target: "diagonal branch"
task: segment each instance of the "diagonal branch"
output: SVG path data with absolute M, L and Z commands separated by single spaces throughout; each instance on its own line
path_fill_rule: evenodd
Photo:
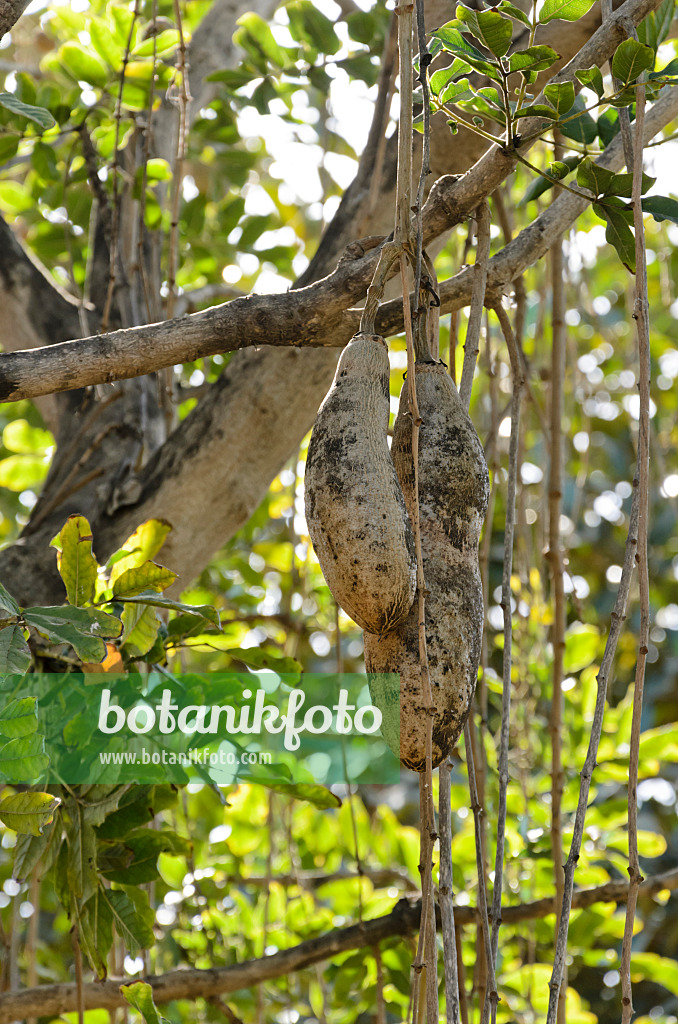
M 177 999 L 209 998 L 258 985 L 265 981 L 284 976 L 330 958 L 346 950 L 371 947 L 387 938 L 412 935 L 419 927 L 421 908 L 420 900 L 401 899 L 388 915 L 333 931 L 272 955 L 231 966 L 207 969 L 181 969 L 143 979 L 151 985 L 154 999 L 158 1004 Z M 51 984 L 0 995 L 0 1024 L 32 1016 L 57 1016 L 77 1009 L 76 984 Z M 85 1009 L 112 1009 L 126 1005 L 119 988 L 121 979 L 83 985 Z M 630 883 L 618 881 L 573 893 L 572 907 L 584 908 L 600 902 L 626 902 Z M 548 916 L 555 911 L 555 899 L 547 898 L 503 909 L 502 918 L 505 924 Z M 664 890 L 678 889 L 678 868 L 666 873 L 648 878 L 640 887 L 640 897 L 649 897 Z M 455 921 L 461 925 L 475 923 L 478 913 L 475 907 L 455 907 Z
M 182 318 L 26 351 L 5 353 L 0 361 L 0 401 L 13 401 L 114 380 L 140 376 L 170 365 L 219 353 L 263 345 L 305 347 L 344 346 L 357 327 L 361 311 L 345 307 L 363 295 L 375 268 L 379 252 L 372 239 L 353 243 L 330 276 L 310 286 L 282 294 L 246 296 Z M 516 277 L 547 252 L 555 237 L 565 232 L 591 201 L 564 191 L 541 215 L 488 262 L 487 294 L 497 299 Z M 666 88 L 645 118 L 644 140 L 648 141 L 678 115 L 678 89 Z M 473 268 L 468 268 L 440 285 L 441 311 L 448 312 L 468 304 L 472 292 Z M 401 299 L 383 304 L 376 325 L 384 336 L 403 329 Z M 444 230 L 452 226 L 462 207 L 468 215 L 477 203 L 471 179 L 482 160 L 456 184 L 469 180 Z M 622 142 L 617 136 L 596 163 L 616 172 L 624 165 Z M 428 209 L 437 218 L 436 206 Z M 425 229 L 427 237 L 431 230 L 428 222 Z
M 31 0 L 0 0 L 0 39 L 8 32 L 19 19 L 29 4 Z

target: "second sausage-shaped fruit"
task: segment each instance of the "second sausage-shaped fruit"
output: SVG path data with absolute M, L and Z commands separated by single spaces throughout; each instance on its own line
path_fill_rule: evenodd
M 433 768 L 453 750 L 468 716 L 475 688 L 481 649 L 483 622 L 483 596 L 478 560 L 478 543 L 489 495 L 488 471 L 481 442 L 443 363 L 421 363 L 415 367 L 418 406 L 421 418 L 418 452 L 418 493 L 424 577 L 426 586 L 425 609 L 427 652 L 433 704 Z M 419 652 L 418 609 L 416 601 L 404 623 L 381 638 L 365 633 L 365 663 L 374 703 L 382 709 L 384 737 L 406 766 L 418 771 L 424 771 L 427 718 Z M 409 381 L 404 381 L 391 451 L 411 517 L 414 513 L 414 469 L 412 453 L 412 419 L 409 410 Z M 400 678 L 398 709 L 397 674 Z

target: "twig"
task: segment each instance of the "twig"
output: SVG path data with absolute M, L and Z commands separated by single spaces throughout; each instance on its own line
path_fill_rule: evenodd
M 419 57 L 419 79 L 422 89 L 423 119 L 422 158 L 415 207 L 415 254 L 414 295 L 419 298 L 421 293 L 423 246 L 423 206 L 426 181 L 430 173 L 430 94 L 427 69 L 431 61 L 426 42 L 424 0 L 415 0 L 416 28 Z M 426 296 L 424 309 L 419 299 L 415 315 L 415 320 L 417 324 L 428 308 L 428 300 Z M 417 351 L 417 359 L 425 359 L 429 353 Z M 417 331 L 414 333 L 421 338 L 423 332 Z
M 37 954 L 40 912 L 40 878 L 36 867 L 30 875 L 30 900 L 33 910 L 29 924 L 26 948 L 27 970 L 27 983 L 29 988 L 37 986 Z M 37 1024 L 37 1016 L 27 1019 L 27 1024 Z
M 363 904 L 362 881 L 364 876 L 362 860 L 360 853 L 357 824 L 348 768 L 348 762 L 346 754 L 346 746 L 341 736 L 341 744 L 342 764 L 347 790 L 347 798 L 349 809 L 356 867 L 356 873 L 358 880 L 358 920 L 363 921 Z M 343 671 L 343 660 L 339 619 L 339 605 L 334 601 L 334 608 L 336 667 L 337 676 L 341 679 Z
M 611 674 L 618 641 L 624 624 L 632 575 L 637 553 L 639 508 L 639 471 L 637 467 L 633 483 L 634 489 L 622 573 L 613 610 L 611 614 L 611 623 L 603 656 L 597 678 L 597 694 L 587 753 L 581 773 L 580 789 L 570 849 L 564 871 L 564 889 L 558 929 L 552 976 L 549 984 L 550 994 L 546 1024 L 556 1024 L 559 996 L 567 950 L 567 940 L 574 882 L 574 874 L 581 847 L 590 786 L 601 736 L 608 684 Z
M 154 103 L 157 73 L 157 30 L 158 0 L 153 0 L 151 27 L 153 41 L 152 64 L 153 70 L 149 90 L 148 119 L 144 132 L 144 140 L 142 160 L 142 173 L 138 212 L 137 239 L 137 260 L 138 274 L 141 281 L 146 313 L 146 319 L 149 323 L 152 318 L 150 299 L 150 288 L 146 271 L 144 247 L 146 236 L 146 230 L 145 217 L 148 162 L 150 157 Z
M 229 1021 L 229 1024 L 243 1024 L 242 1019 L 237 1015 L 226 1001 L 217 996 L 213 996 L 208 998 L 207 1002 L 221 1012 L 225 1018 Z
M 402 244 L 409 243 L 411 236 L 412 136 L 413 79 L 412 70 L 413 50 L 412 46 L 413 4 L 403 0 L 399 4 L 394 11 L 398 19 L 398 42 L 400 85 L 400 107 L 397 164 L 395 240 Z
M 369 191 L 364 211 L 356 226 L 356 233 L 359 237 L 364 233 L 365 227 L 371 220 L 378 200 L 387 142 L 386 132 L 394 86 L 397 54 L 398 20 L 395 12 L 392 17 L 384 48 L 373 116 L 367 141 L 362 156 L 358 173 L 362 185 L 369 178 Z
M 511 409 L 511 424 L 502 581 L 502 602 L 504 622 L 503 684 L 499 763 L 499 795 L 497 819 L 497 837 L 492 908 L 492 979 L 496 968 L 501 910 L 506 819 L 507 794 L 509 778 L 508 767 L 511 691 L 512 634 L 511 585 L 517 483 L 521 401 L 524 382 L 523 368 L 515 338 L 508 316 L 502 306 L 498 305 L 495 309 L 508 349 L 513 378 L 513 389 Z M 498 995 L 495 982 L 488 990 L 483 1009 L 482 1024 L 486 1024 L 491 1012 L 493 1024 L 496 1018 Z
M 476 243 L 476 257 L 474 268 L 471 302 L 464 349 L 464 359 L 459 392 L 462 401 L 467 411 L 470 405 L 473 378 L 479 349 L 479 341 L 487 281 L 490 240 L 490 215 L 487 200 L 482 200 L 476 211 L 477 230 Z
M 484 868 L 482 855 L 480 825 L 481 808 L 478 800 L 472 744 L 469 720 L 464 727 L 464 735 L 468 776 L 469 791 L 474 820 L 476 859 L 478 882 L 478 903 L 477 910 L 481 924 L 490 991 L 496 991 L 496 982 L 494 965 L 492 955 L 492 946 L 490 933 Z
M 375 944 L 373 950 L 377 973 L 376 992 L 376 1024 L 386 1024 L 386 1010 L 384 998 L 384 986 L 383 965 L 380 946 Z
M 407 264 L 405 253 L 400 251 L 400 268 L 403 302 L 403 316 L 407 341 L 408 390 L 409 412 L 412 418 L 412 457 L 414 478 L 412 519 L 417 567 L 418 628 L 420 672 L 423 703 L 426 713 L 425 770 L 420 777 L 420 867 L 422 890 L 422 914 L 416 958 L 413 966 L 412 1005 L 413 1021 L 417 1024 L 423 1017 L 420 983 L 422 969 L 426 970 L 426 1007 L 428 1024 L 438 1024 L 437 983 L 437 952 L 435 942 L 435 915 L 433 899 L 432 846 L 435 838 L 432 793 L 432 738 L 434 707 L 432 697 L 426 643 L 425 616 L 425 581 L 424 577 L 418 492 L 419 470 L 418 450 L 421 419 L 417 399 L 415 362 L 415 344 L 407 278 Z M 396 198 L 395 241 L 415 257 L 415 263 L 420 279 L 423 239 L 421 224 L 421 200 L 418 204 L 418 221 L 413 255 L 411 220 L 413 71 L 412 67 L 413 3 L 401 2 L 397 8 L 400 81 L 400 109 Z M 428 301 L 421 312 L 421 289 L 416 282 L 414 295 L 418 302 L 417 317 L 418 356 L 423 342 L 428 351 L 427 328 Z M 420 178 L 420 200 L 423 199 L 423 185 Z M 425 182 L 425 167 L 421 175 Z M 425 150 L 424 163 L 428 160 Z
M 100 333 L 107 333 L 116 279 L 119 246 L 120 220 L 119 167 L 120 152 L 119 147 L 122 116 L 122 100 L 126 71 L 129 61 L 136 21 L 140 14 L 141 0 L 135 0 L 135 4 L 120 71 L 118 92 L 114 114 L 115 128 L 114 153 L 112 166 L 113 204 L 112 220 L 109 247 L 109 278 L 105 303 L 100 326 Z
M 414 965 L 413 998 L 413 1018 L 416 1024 L 419 1018 L 419 980 L 422 967 L 422 953 L 426 954 L 426 940 L 432 893 L 431 850 L 429 838 L 433 830 L 433 817 L 430 809 L 432 802 L 432 734 L 434 710 L 431 691 L 426 644 L 425 619 L 425 590 L 419 509 L 418 486 L 419 473 L 418 454 L 419 431 L 422 420 L 419 411 L 416 392 L 416 375 L 413 336 L 406 272 L 407 266 L 405 257 L 401 254 L 400 263 L 405 325 L 407 341 L 408 390 L 409 408 L 412 419 L 412 454 L 414 473 L 414 506 L 412 518 L 417 568 L 418 631 L 423 703 L 427 716 L 427 723 L 425 743 L 425 771 L 420 783 L 420 864 L 423 910 L 416 960 Z M 429 968 L 427 980 L 432 973 Z
M 71 930 L 72 948 L 73 946 L 77 997 L 77 1004 L 78 1024 L 84 1024 L 85 1005 L 83 985 L 83 967 L 82 954 L 80 945 L 77 925 L 74 925 Z
M 177 106 L 179 115 L 177 139 L 172 178 L 170 206 L 170 230 L 168 248 L 168 264 L 167 275 L 168 293 L 166 307 L 166 316 L 170 320 L 174 313 L 176 278 L 176 272 L 178 261 L 178 238 L 179 208 L 183 178 L 183 166 L 186 154 L 186 140 L 187 112 L 190 99 L 188 88 L 188 68 L 187 53 L 184 35 L 180 0 L 174 0 L 174 13 L 179 35 L 178 56 L 176 71 L 180 81 Z
M 452 838 L 451 817 L 451 772 L 449 762 L 446 758 L 440 766 L 439 773 L 439 847 L 440 851 L 439 880 L 439 899 L 442 927 L 444 975 L 446 1000 L 446 1024 L 459 1024 L 459 983 L 454 915 L 451 845 Z
M 639 382 L 640 402 L 638 448 L 638 548 L 636 556 L 639 576 L 640 622 L 633 705 L 629 763 L 628 808 L 629 870 L 630 881 L 621 958 L 622 1007 L 622 1024 L 630 1024 L 633 1014 L 631 975 L 631 956 L 633 931 L 638 890 L 642 881 L 638 853 L 637 816 L 637 791 L 641 718 L 646 660 L 648 651 L 650 613 L 649 588 L 648 547 L 650 432 L 650 418 L 649 413 L 651 372 L 647 278 L 644 227 L 641 203 L 643 159 L 643 125 L 645 109 L 644 83 L 636 88 L 636 112 L 632 194 L 634 215 L 636 271 L 636 285 L 633 317 L 636 321 L 639 358 Z
M 619 111 L 619 123 L 627 170 L 632 172 L 634 165 L 633 138 L 631 128 L 630 116 L 628 107 L 622 107 Z M 613 14 L 612 0 L 601 0 L 601 12 L 603 25 L 611 19 Z M 624 88 L 624 84 L 616 76 L 612 76 L 613 89 L 616 94 Z M 637 34 L 634 29 L 633 37 L 637 38 Z

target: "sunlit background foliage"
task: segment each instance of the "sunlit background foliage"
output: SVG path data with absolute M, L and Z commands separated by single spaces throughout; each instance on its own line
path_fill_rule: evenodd
M 270 25 L 251 13 L 236 31 L 244 55 L 239 69 L 218 72 L 219 96 L 202 111 L 190 133 L 181 206 L 178 303 L 185 312 L 243 292 L 284 290 L 303 271 L 354 172 L 368 125 L 388 17 L 382 5 L 295 1 L 282 5 Z M 319 875 L 356 874 L 356 852 L 348 799 L 338 810 L 323 810 L 249 786 L 227 791 L 225 804 L 210 789 L 191 786 L 156 819 L 190 841 L 183 852 L 161 851 L 158 870 L 141 871 L 126 881 L 150 886 L 155 941 L 149 953 L 119 954 L 130 977 L 147 967 L 158 973 L 182 964 L 211 967 L 257 957 L 356 920 L 387 913 L 401 893 L 417 888 L 416 778 L 405 774 L 400 785 L 381 792 L 376 786 L 353 800 L 361 876 L 318 882 Z M 0 210 L 59 285 L 82 298 L 93 200 L 76 127 L 86 119 L 108 189 L 117 131 L 122 150 L 147 112 L 151 80 L 157 95 L 174 86 L 176 35 L 172 3 L 159 0 L 156 11 L 168 24 L 155 41 L 145 33 L 154 12 L 146 1 L 133 28 L 129 4 L 96 2 L 32 4 L 1 53 L 5 90 L 21 101 L 47 108 L 57 123 L 47 130 L 0 107 Z M 601 222 L 588 211 L 567 239 L 566 483 L 561 527 L 567 550 L 568 617 L 563 741 L 565 840 L 567 849 L 595 695 L 595 682 L 621 569 L 632 490 L 639 406 L 630 277 L 606 242 Z M 543 262 L 524 275 L 528 302 L 523 345 L 531 369 L 523 419 L 513 590 L 514 653 L 506 887 L 509 904 L 552 894 L 548 720 L 551 688 L 551 591 L 546 556 L 548 450 L 543 427 L 549 404 L 549 296 Z M 362 671 L 362 634 L 332 602 L 309 543 L 303 501 L 304 444 L 250 520 L 183 594 L 184 601 L 218 608 L 224 631 L 190 638 L 168 656 L 173 670 L 229 668 L 229 648 L 256 648 L 314 671 L 335 671 L 339 646 L 345 670 Z M 640 847 L 643 874 L 652 875 L 678 865 L 676 805 L 678 669 L 678 427 L 677 226 L 646 220 L 653 381 L 650 555 L 652 619 L 641 742 Z M 494 326 L 487 326 L 470 411 L 487 452 L 497 499 L 483 548 L 490 565 L 483 685 L 487 708 L 486 813 L 490 836 L 496 811 L 496 752 L 501 688 L 502 612 L 499 608 L 510 395 L 509 361 Z M 617 658 L 576 881 L 581 888 L 627 877 L 626 778 L 638 612 L 633 600 Z M 247 1021 L 368 1021 L 374 1018 L 376 967 L 371 951 L 361 950 L 232 998 L 237 1015 Z M 603 904 L 573 912 L 570 933 L 568 1023 L 617 1020 L 623 907 Z M 1 405 L 0 534 L 10 544 L 24 526 L 50 464 L 55 443 L 31 403 Z M 644 1023 L 678 1020 L 678 901 L 667 892 L 642 901 L 634 948 L 635 1003 Z M 553 915 L 502 929 L 499 1019 L 529 1022 L 544 1018 L 555 925 Z M 68 919 L 58 898 L 63 879 L 39 891 L 40 926 L 34 962 L 40 983 L 72 978 Z M 462 746 L 453 773 L 454 882 L 457 905 L 476 904 L 475 853 Z M 0 825 L 1 935 L 19 934 L 20 950 L 37 909 L 29 884 L 11 880 L 16 833 Z M 384 994 L 390 1022 L 407 1013 L 412 945 L 396 938 L 383 945 Z M 166 188 L 173 170 L 158 157 L 133 183 L 160 246 L 169 229 Z M 179 417 L 187 416 L 201 387 L 215 379 L 229 358 L 218 356 L 181 367 Z M 525 200 L 531 174 L 519 166 L 503 193 L 517 229 L 535 217 L 553 195 Z M 468 224 L 454 229 L 436 264 L 440 280 L 454 273 L 468 257 Z M 465 313 L 441 318 L 441 352 L 460 371 L 461 351 L 448 355 L 450 338 L 465 336 Z M 223 1019 L 219 1006 L 174 1004 L 165 1010 L 172 1021 Z M 476 929 L 463 929 L 463 949 L 469 998 L 477 955 Z M 404 341 L 391 344 L 393 409 L 405 366 Z M 120 67 L 131 29 L 131 49 L 118 124 L 114 116 Z M 209 4 L 185 3 L 185 34 L 198 24 Z M 670 42 L 663 45 L 661 65 L 676 54 Z M 106 1022 L 108 1013 L 93 1010 L 86 1021 Z M 371 880 L 375 869 L 389 869 L 390 880 Z M 649 148 L 646 170 L 662 150 Z M 669 190 L 665 159 L 656 162 Z M 492 227 L 493 245 L 502 245 L 499 227 Z

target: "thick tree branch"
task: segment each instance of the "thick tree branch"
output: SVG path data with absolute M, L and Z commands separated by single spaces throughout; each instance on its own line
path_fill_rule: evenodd
M 165 1003 L 177 999 L 209 998 L 258 985 L 265 981 L 284 976 L 330 958 L 343 951 L 374 946 L 388 937 L 412 935 L 419 927 L 421 905 L 418 899 L 402 899 L 388 915 L 331 932 L 269 956 L 233 966 L 208 969 L 179 969 L 160 976 L 151 976 L 144 979 L 151 985 L 156 1003 Z M 75 984 L 53 984 L 0 995 L 0 1024 L 32 1016 L 55 1016 L 76 1010 L 77 991 Z M 126 1005 L 119 989 L 122 980 L 111 980 L 83 985 L 85 1009 L 112 1009 Z M 583 909 L 601 902 L 624 902 L 628 896 L 629 882 L 618 881 L 573 893 L 572 907 Z M 555 912 L 555 900 L 549 897 L 536 901 L 502 909 L 503 924 L 544 917 Z M 678 868 L 663 874 L 648 878 L 640 887 L 640 896 L 647 898 L 661 891 L 678 889 Z M 476 922 L 477 909 L 468 907 L 456 907 L 454 912 L 457 925 L 467 925 Z
M 329 276 L 310 286 L 279 295 L 251 295 L 178 319 L 5 355 L 0 361 L 0 401 L 12 401 L 149 373 L 159 368 L 221 352 L 260 346 L 343 346 L 357 327 L 360 311 L 345 308 L 363 293 L 379 251 L 356 241 Z M 589 203 L 589 199 L 564 192 L 531 224 L 489 261 L 487 293 L 498 297 L 519 274 L 545 254 L 553 238 L 568 229 Z M 646 142 L 678 115 L 678 90 L 668 87 L 647 114 L 644 135 Z M 473 268 L 467 268 L 439 287 L 443 312 L 466 306 L 471 297 Z M 378 329 L 386 335 L 402 330 L 402 302 L 394 300 L 381 306 Z M 625 164 L 620 136 L 605 151 L 597 163 L 616 172 Z M 473 186 L 467 183 L 456 203 L 454 218 L 462 208 L 471 211 Z M 455 187 L 472 178 L 477 165 Z M 436 205 L 428 208 L 437 221 Z
M 30 2 L 30 0 L 0 0 L 0 39 L 8 32 L 19 19 Z
M 579 198 L 570 192 L 562 191 L 550 205 L 509 243 L 490 259 L 488 268 L 487 297 L 498 299 L 525 269 L 544 256 L 552 244 L 552 239 L 566 232 L 589 204 L 590 200 L 583 196 Z M 441 312 L 450 312 L 468 305 L 471 299 L 474 269 L 471 265 L 441 284 L 438 289 L 441 302 Z M 643 136 L 646 143 L 678 116 L 678 88 L 667 87 L 646 115 Z M 393 300 L 381 305 L 376 328 L 385 336 L 402 330 L 401 300 Z M 595 163 L 617 173 L 625 164 L 622 140 L 619 134 Z M 359 310 L 347 310 L 344 317 L 347 332 L 354 330 L 359 318 Z

